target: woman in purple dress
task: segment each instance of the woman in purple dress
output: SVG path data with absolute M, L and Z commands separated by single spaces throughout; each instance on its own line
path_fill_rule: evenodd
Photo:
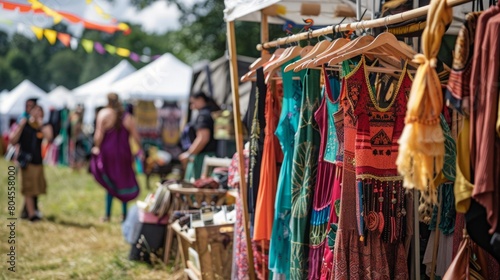
M 90 169 L 96 180 L 107 190 L 106 205 L 106 212 L 103 221 L 109 221 L 111 213 L 111 205 L 113 197 L 115 197 L 122 201 L 123 219 L 126 217 L 127 206 L 127 202 L 137 197 L 139 193 L 139 189 L 133 168 L 133 156 L 130 148 L 129 139 L 130 135 L 141 148 L 141 141 L 136 129 L 135 122 L 132 116 L 124 111 L 117 94 L 111 93 L 107 95 L 108 101 L 108 106 L 99 111 L 96 120 L 96 124 L 94 138 L 94 146 L 92 149 L 92 156 L 90 164 Z M 138 152 L 142 156 L 142 149 Z

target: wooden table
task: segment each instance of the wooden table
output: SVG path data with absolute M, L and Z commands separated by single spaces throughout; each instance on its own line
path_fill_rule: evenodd
M 213 225 L 195 228 L 195 237 L 188 235 L 186 231 L 183 231 L 178 222 L 174 222 L 171 226 L 177 237 L 179 244 L 179 250 L 186 274 L 191 279 L 231 279 L 232 261 L 233 238 L 234 232 L 234 224 Z M 195 249 L 199 256 L 200 269 L 198 270 L 195 266 L 189 259 L 189 248 Z
M 207 205 L 211 205 L 211 201 L 215 202 L 216 207 L 224 204 L 226 200 L 226 190 L 201 189 L 197 188 L 172 187 L 172 185 L 168 187 L 172 195 L 173 199 L 174 208 L 172 212 L 178 210 L 187 210 L 195 208 L 200 208 L 203 202 L 207 203 Z M 174 225 L 168 225 L 165 246 L 164 262 L 168 263 L 170 256 L 170 252 L 172 248 L 174 234 L 172 226 Z

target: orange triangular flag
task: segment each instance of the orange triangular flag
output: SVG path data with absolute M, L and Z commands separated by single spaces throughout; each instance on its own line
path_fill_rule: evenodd
M 31 29 L 35 34 L 39 41 L 40 40 L 43 38 L 43 29 L 35 26 L 31 26 Z
M 47 39 L 51 45 L 55 44 L 57 37 L 57 32 L 55 30 L 51 30 L 45 29 L 44 32 L 44 34 Z
M 67 47 L 69 47 L 71 39 L 71 36 L 68 34 L 63 33 L 59 33 L 58 32 L 57 37 L 61 43 L 62 43 Z

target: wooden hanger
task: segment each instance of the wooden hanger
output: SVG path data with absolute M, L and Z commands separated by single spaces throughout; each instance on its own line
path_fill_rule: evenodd
M 251 70 L 254 70 L 258 68 L 268 61 L 271 57 L 271 55 L 267 50 L 262 52 L 261 57 L 260 57 L 249 66 L 250 71 Z
M 314 47 L 309 44 L 310 45 L 305 46 L 300 53 L 301 58 L 302 57 L 304 57 L 310 52 L 311 52 Z
M 383 55 L 387 55 L 407 60 L 411 60 L 414 55 L 406 47 L 402 47 L 397 39 L 393 34 L 388 32 L 385 32 L 378 35 L 370 44 L 359 47 L 354 47 L 350 48 L 350 51 L 338 55 L 331 59 L 328 64 L 333 65 L 373 50 L 378 51 Z
M 292 70 L 305 62 L 308 62 L 319 54 L 326 50 L 331 43 L 332 42 L 326 41 L 328 40 L 323 40 L 315 45 L 308 53 L 303 56 L 301 54 L 301 59 L 298 60 L 290 64 L 285 67 L 284 72 L 288 72 L 288 71 Z
M 290 60 L 300 55 L 301 50 L 303 49 L 299 46 L 294 46 L 287 48 L 283 54 L 277 59 L 267 64 L 264 68 L 264 73 L 268 73 L 273 70 L 285 63 L 285 62 Z
M 317 65 L 318 60 L 330 53 L 334 52 L 342 47 L 347 44 L 351 42 L 350 40 L 344 38 L 340 38 L 331 42 L 327 49 L 326 49 L 322 52 L 318 54 L 314 58 L 309 61 L 303 63 L 303 65 L 299 67 L 298 71 L 302 69 L 313 67 Z
M 258 64 L 261 64 L 255 68 L 251 70 L 243 76 L 242 77 L 240 80 L 241 82 L 245 82 L 250 81 L 250 80 L 255 74 L 257 69 L 262 66 L 268 64 L 266 63 L 270 63 L 281 56 L 285 50 L 284 48 L 277 48 L 271 57 L 266 61 Z
M 270 80 L 270 79 L 273 75 L 274 71 L 276 71 L 280 66 L 294 58 L 300 55 L 303 50 L 304 49 L 299 46 L 294 46 L 289 48 L 288 48 L 286 52 L 282 54 L 279 58 L 272 62 L 268 64 L 264 67 L 264 73 L 268 74 L 266 77 L 265 81 L 266 85 Z
M 364 35 L 366 36 L 361 36 L 343 45 L 339 48 L 335 50 L 328 53 L 323 54 L 317 59 L 312 62 L 306 67 L 320 66 L 325 63 L 326 63 L 336 56 L 352 49 L 357 48 L 368 45 L 370 43 L 374 40 L 374 37 L 370 35 Z
M 252 63 L 249 67 L 249 72 L 242 76 L 240 80 L 242 82 L 248 81 L 248 78 L 253 75 L 254 75 L 257 69 L 263 65 L 268 62 L 271 57 L 271 54 L 267 51 L 263 51 L 260 57 Z

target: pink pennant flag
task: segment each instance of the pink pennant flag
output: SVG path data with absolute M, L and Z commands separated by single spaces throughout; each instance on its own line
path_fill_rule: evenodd
M 131 52 L 129 57 L 130 57 L 131 60 L 135 62 L 139 62 L 140 61 L 140 57 L 137 53 Z
M 106 51 L 102 44 L 99 42 L 94 42 L 94 49 L 97 53 L 101 54 L 101 55 L 106 53 Z

